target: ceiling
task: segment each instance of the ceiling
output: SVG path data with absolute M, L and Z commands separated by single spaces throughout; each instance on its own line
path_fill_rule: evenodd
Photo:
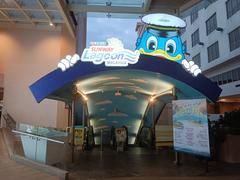
M 125 125 L 128 129 L 129 135 L 129 142 L 130 144 L 134 143 L 137 134 L 142 120 L 145 115 L 148 106 L 150 98 L 158 95 L 172 90 L 173 86 L 172 84 L 168 83 L 161 79 L 159 74 L 152 73 L 139 71 L 110 71 L 110 72 L 99 74 L 96 76 L 92 76 L 88 78 L 80 80 L 76 83 L 78 89 L 81 93 L 86 95 L 88 98 L 87 102 L 90 124 L 94 126 L 95 140 L 97 144 L 99 141 L 100 129 L 104 129 L 109 132 L 112 126 L 115 127 L 121 127 Z M 107 140 L 107 137 L 103 139 Z
M 128 127 L 129 139 L 130 144 L 134 143 L 136 137 L 140 127 L 141 122 L 143 121 L 146 127 L 152 127 L 152 123 L 159 114 L 164 106 L 165 103 L 171 102 L 172 98 L 172 89 L 177 86 L 177 96 L 180 98 L 187 98 L 192 95 L 195 97 L 199 97 L 198 93 L 190 87 L 166 76 L 162 74 L 144 71 L 134 70 L 113 70 L 92 75 L 83 79 L 80 79 L 75 83 L 78 91 L 82 96 L 87 97 L 87 106 L 90 123 L 94 128 L 95 140 L 97 145 L 100 141 L 100 130 L 104 129 L 106 134 L 105 141 L 110 137 L 109 133 L 112 127 L 120 127 L 124 126 Z M 154 103 L 155 110 L 154 111 L 154 119 L 148 108 L 151 103 Z M 79 108 L 76 108 L 75 111 L 79 110 L 81 115 L 82 110 L 79 103 Z M 63 92 L 67 90 L 60 90 L 58 96 Z M 154 101 L 151 101 L 152 97 Z
M 0 0 L 0 27 L 6 27 L 8 26 L 13 28 L 26 27 L 36 29 L 60 30 L 62 24 L 66 24 L 71 34 L 75 37 L 76 20 L 78 16 L 88 16 L 107 17 L 112 18 L 116 17 L 121 18 L 139 18 L 146 14 L 151 13 L 162 12 L 174 14 L 177 14 L 191 7 L 201 1 L 197 0 L 171 0 L 171 4 L 168 0 L 133 0 L 129 1 L 119 0 L 52 0 Z

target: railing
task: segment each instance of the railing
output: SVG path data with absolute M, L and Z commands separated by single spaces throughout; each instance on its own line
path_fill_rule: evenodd
M 15 129 L 16 127 L 16 122 L 7 112 L 4 112 L 3 114 L 2 112 L 2 116 L 5 121 L 6 128 L 11 129 Z
M 53 139 L 40 136 L 28 133 L 15 130 L 12 130 L 12 132 L 18 134 L 28 136 L 32 138 L 32 139 L 36 138 L 38 140 L 42 140 L 40 139 L 45 140 L 52 142 L 59 143 L 59 144 L 63 144 L 66 142 L 62 141 L 61 141 Z
M 71 150 L 68 139 L 70 134 L 61 129 L 48 128 L 19 123 L 16 122 L 9 114 L 5 112 L 2 116 L 3 116 L 4 125 L 3 129 L 4 137 L 9 154 L 12 159 L 17 156 L 40 163 L 56 167 L 62 168 L 64 169 L 66 165 L 71 161 L 69 156 Z

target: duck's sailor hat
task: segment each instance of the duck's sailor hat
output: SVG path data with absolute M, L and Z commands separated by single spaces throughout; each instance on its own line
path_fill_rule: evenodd
M 167 14 L 159 13 L 155 14 L 151 14 L 147 15 L 142 18 L 142 22 L 143 22 L 148 25 L 148 28 L 152 28 L 154 29 L 176 31 L 182 28 L 186 27 L 186 22 L 181 19 L 175 16 Z

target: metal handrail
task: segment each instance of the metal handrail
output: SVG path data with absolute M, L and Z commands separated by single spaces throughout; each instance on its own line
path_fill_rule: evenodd
M 41 139 L 47 140 L 53 142 L 61 144 L 65 144 L 63 143 L 65 142 L 57 140 L 45 137 L 32 134 L 29 133 L 16 130 L 12 130 L 12 132 L 17 133 L 23 135 L 25 135 L 35 137 Z

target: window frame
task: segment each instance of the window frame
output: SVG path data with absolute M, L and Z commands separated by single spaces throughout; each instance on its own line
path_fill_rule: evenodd
M 229 48 L 230 52 L 231 52 L 239 48 L 240 48 L 240 26 L 238 26 L 238 27 L 232 30 L 232 31 L 228 33 L 229 43 Z M 234 38 L 234 42 L 233 40 Z
M 197 9 L 193 9 L 191 12 L 190 17 L 190 21 L 192 25 L 198 18 L 198 10 Z
M 231 18 L 232 16 L 240 10 L 240 0 L 227 0 L 225 6 L 226 4 L 226 9 L 227 19 Z M 233 2 L 236 1 L 236 5 L 237 6 L 233 6 Z M 235 7 L 235 9 L 233 8 Z
M 213 13 L 213 15 L 207 19 L 205 23 L 206 23 L 206 32 L 207 36 L 213 32 L 213 31 L 217 29 L 217 13 L 215 13 L 217 12 Z
M 197 45 L 200 41 L 200 37 L 199 28 L 193 32 L 191 36 L 192 46 L 193 47 Z M 197 33 L 197 37 L 196 35 Z
M 215 42 L 211 44 L 211 45 L 207 47 L 208 55 L 208 63 L 209 63 L 219 58 L 220 56 L 219 45 L 218 41 Z M 217 51 L 216 50 L 216 49 L 213 50 L 212 48 L 216 46 L 217 47 Z M 218 52 L 217 53 L 216 56 L 214 56 L 215 54 L 212 52 Z M 210 55 L 211 52 L 211 56 Z M 211 59 L 209 58 L 211 57 Z
M 198 65 L 200 68 L 201 66 L 201 53 L 199 51 L 199 53 L 192 57 L 192 61 L 194 61 L 194 63 Z M 195 57 L 198 61 L 197 63 L 194 59 L 195 59 Z M 198 56 L 200 58 L 197 59 Z

